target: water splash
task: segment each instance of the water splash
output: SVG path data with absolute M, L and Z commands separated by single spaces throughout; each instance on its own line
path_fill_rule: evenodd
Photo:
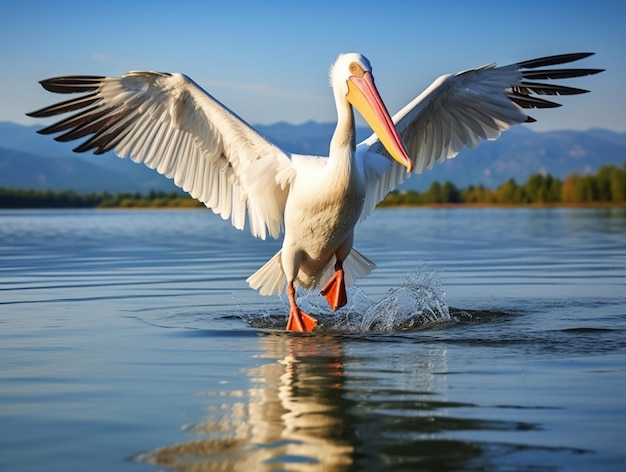
M 349 307 L 333 314 L 329 314 L 326 302 L 321 296 L 311 293 L 298 300 L 299 305 L 306 311 L 315 315 L 320 323 L 319 329 L 347 333 L 360 333 L 371 332 L 386 333 L 422 329 L 438 323 L 451 321 L 450 311 L 445 299 L 445 292 L 434 271 L 422 271 L 407 277 L 400 286 L 389 290 L 381 300 L 375 302 L 356 286 L 349 289 Z
M 399 287 L 391 289 L 380 301 L 374 302 L 361 292 L 361 296 L 353 298 L 354 302 L 347 313 L 339 323 L 338 327 L 351 332 L 393 332 L 419 329 L 437 323 L 451 321 L 449 309 L 445 299 L 445 293 L 440 282 L 435 276 L 434 272 L 422 272 L 408 277 Z

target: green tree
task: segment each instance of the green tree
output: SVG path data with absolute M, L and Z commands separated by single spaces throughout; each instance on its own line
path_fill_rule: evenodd
M 612 201 L 611 180 L 612 169 L 614 166 L 605 165 L 600 167 L 595 177 L 596 194 L 595 196 L 597 201 L 606 202 Z
M 497 194 L 497 200 L 499 203 L 514 204 L 519 204 L 524 202 L 523 190 L 516 182 L 513 178 L 512 178 L 507 181 L 498 187 Z
M 533 174 L 529 178 L 524 186 L 523 191 L 526 203 L 556 203 L 560 201 L 561 197 L 561 181 L 552 177 L 550 174 L 545 175 L 537 174 Z
M 429 188 L 424 195 L 424 202 L 428 204 L 442 203 L 441 198 L 441 184 L 435 181 L 431 184 Z
M 443 203 L 460 203 L 461 199 L 460 193 L 458 189 L 452 182 L 446 181 L 440 190 L 440 201 Z
M 623 168 L 619 168 L 615 166 L 612 166 L 610 177 L 611 197 L 611 201 L 616 202 L 626 202 L 626 162 Z
M 576 203 L 587 203 L 594 202 L 598 201 L 598 195 L 596 177 L 589 175 L 578 178 L 575 194 L 575 199 Z

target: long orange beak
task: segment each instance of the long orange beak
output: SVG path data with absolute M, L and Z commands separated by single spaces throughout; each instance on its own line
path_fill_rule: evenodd
M 366 71 L 361 77 L 352 75 L 348 81 L 348 90 L 347 99 L 360 113 L 378 137 L 391 156 L 398 162 L 406 167 L 410 173 L 413 168 L 413 164 L 403 143 L 384 104 L 376 88 L 372 74 Z

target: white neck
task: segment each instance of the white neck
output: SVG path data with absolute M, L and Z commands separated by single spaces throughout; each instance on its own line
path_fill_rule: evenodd
M 337 125 L 330 143 L 329 156 L 329 167 L 333 168 L 333 172 L 345 173 L 343 178 L 349 178 L 353 170 L 353 161 L 356 150 L 356 139 L 355 122 L 352 107 L 345 97 L 335 95 L 337 111 Z

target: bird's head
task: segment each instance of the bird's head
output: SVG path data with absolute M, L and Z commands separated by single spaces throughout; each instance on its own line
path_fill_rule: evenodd
M 331 68 L 330 73 L 331 86 L 335 92 L 346 98 L 350 104 L 356 108 L 376 134 L 393 159 L 407 168 L 409 172 L 413 169 L 413 164 L 389 114 L 375 86 L 370 61 L 364 56 L 357 53 L 348 53 L 340 55 Z

